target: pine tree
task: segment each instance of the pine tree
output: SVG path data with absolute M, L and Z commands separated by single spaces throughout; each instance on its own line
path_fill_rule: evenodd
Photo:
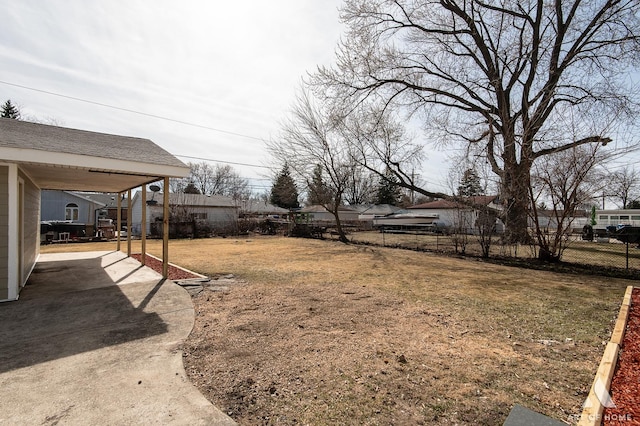
M 319 163 L 315 168 L 313 173 L 312 180 L 308 185 L 309 195 L 308 200 L 309 204 L 314 205 L 328 205 L 331 201 L 331 193 L 329 189 L 323 180 L 322 171 L 322 167 Z
M 283 168 L 276 178 L 271 190 L 270 201 L 272 204 L 280 207 L 290 209 L 299 207 L 298 196 L 298 191 L 294 181 L 290 173 L 288 165 L 286 163 Z
M 387 171 L 384 178 L 379 179 L 378 188 L 376 194 L 376 203 L 381 204 L 398 205 L 402 196 L 400 188 L 397 183 L 397 179 L 394 175 Z
M 458 195 L 462 197 L 470 197 L 474 196 L 483 195 L 484 192 L 482 186 L 480 178 L 474 169 L 467 169 L 464 173 L 458 187 Z
M 185 187 L 183 192 L 186 194 L 201 194 L 200 190 L 199 190 L 193 182 L 189 182 Z
M 21 115 L 19 109 L 12 103 L 10 99 L 4 103 L 0 109 L 0 118 L 6 118 L 19 120 Z

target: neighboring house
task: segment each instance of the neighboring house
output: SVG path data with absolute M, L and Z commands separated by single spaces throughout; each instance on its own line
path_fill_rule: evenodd
M 582 224 L 586 224 L 589 216 L 585 210 L 577 210 L 570 216 L 564 217 L 564 211 L 545 210 L 539 209 L 537 211 L 538 223 L 541 229 L 547 232 L 552 231 L 556 231 L 558 228 L 558 219 L 560 219 L 564 222 L 563 227 L 567 228 L 567 231 L 572 232 L 573 228 L 577 232 L 581 232 Z M 535 224 L 531 217 L 529 220 L 529 227 L 534 228 Z
M 43 190 L 41 194 L 41 221 L 64 221 L 91 225 L 95 224 L 97 212 L 105 205 L 73 192 L 67 191 Z
M 415 215 L 434 218 L 434 226 L 450 229 L 456 229 L 460 231 L 471 233 L 475 233 L 477 223 L 480 216 L 480 209 L 471 207 L 470 205 L 448 200 L 437 200 L 409 207 L 407 209 L 410 213 Z M 499 211 L 501 207 L 498 203 L 498 196 L 476 196 L 468 198 L 471 205 L 483 206 L 494 211 Z M 504 228 L 502 222 L 496 218 L 496 231 L 501 232 Z
M 110 229 L 109 236 L 113 235 L 117 221 L 117 201 L 119 196 L 121 200 L 121 227 L 127 227 L 127 204 L 126 194 L 120 195 L 111 193 L 75 192 L 71 191 L 43 190 L 41 197 L 42 202 L 41 209 L 41 219 L 43 223 L 42 234 L 47 229 L 48 237 L 41 235 L 41 241 L 57 240 L 59 231 L 70 231 L 70 240 L 82 236 L 93 236 L 98 233 L 97 224 L 100 228 L 100 235 L 105 235 L 105 229 Z M 69 223 L 75 225 L 72 227 L 65 224 Z
M 199 227 L 209 226 L 213 231 L 225 231 L 236 225 L 239 215 L 239 208 L 231 197 L 211 196 L 199 194 L 169 193 L 169 199 L 170 221 L 174 223 L 197 223 Z M 163 215 L 163 193 L 157 192 L 147 192 L 146 223 L 146 229 L 147 235 L 159 235 L 158 230 L 154 224 L 162 221 Z M 137 191 L 132 199 L 131 214 L 132 234 L 138 236 L 142 234 L 141 226 L 142 220 L 142 200 L 141 191 Z
M 322 205 L 312 205 L 299 210 L 299 213 L 308 218 L 308 222 L 316 222 L 335 223 L 335 216 Z M 338 214 L 341 222 L 358 221 L 359 212 L 352 208 L 345 206 L 340 206 L 338 210 Z
M 105 134 L 32 123 L 10 119 L 0 119 L 0 301 L 17 300 L 22 289 L 35 265 L 39 254 L 40 234 L 41 189 L 106 192 L 120 193 L 162 179 L 166 180 L 170 177 L 186 177 L 189 173 L 189 167 L 148 139 Z M 163 261 L 168 257 L 163 254 Z
M 117 218 L 118 197 L 120 197 L 120 202 L 121 206 L 120 211 L 122 226 L 126 226 L 128 218 L 128 201 L 126 192 L 121 195 L 114 193 L 98 193 L 74 192 L 74 194 L 103 205 L 98 212 L 98 217 L 103 218 L 111 219 L 115 225 Z
M 274 205 L 264 201 L 254 200 L 245 200 L 240 203 L 240 217 L 245 218 L 255 218 L 259 219 L 266 218 L 286 218 L 290 211 L 287 209 L 280 207 Z
M 630 225 L 636 227 L 640 227 L 640 209 L 617 209 L 615 210 L 596 210 L 596 220 L 599 227 L 626 225 Z
M 594 230 L 598 230 L 602 232 L 606 231 L 607 227 L 617 227 L 620 225 L 629 225 L 635 227 L 640 227 L 640 209 L 609 209 L 607 210 L 596 210 L 596 223 L 593 227 Z M 583 226 L 590 224 L 590 212 L 585 211 L 584 215 L 578 215 L 575 219 L 572 225 L 572 229 L 582 229 Z

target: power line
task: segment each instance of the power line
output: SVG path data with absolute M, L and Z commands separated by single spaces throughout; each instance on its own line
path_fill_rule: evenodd
M 138 111 L 94 101 L 53 92 L 26 86 L 0 80 L 0 83 L 11 86 L 33 91 L 59 97 L 95 105 L 136 114 L 149 117 L 177 123 L 185 125 L 209 130 L 221 133 L 237 136 L 264 142 L 264 139 L 253 136 L 230 131 L 203 125 L 175 119 L 158 115 Z
M 220 160 L 216 160 L 208 158 L 199 157 L 183 155 L 175 154 L 173 155 L 177 157 L 186 158 L 200 160 L 220 163 L 236 165 L 251 167 L 260 168 L 270 169 L 270 167 L 266 166 L 251 164 L 247 163 L 233 162 Z

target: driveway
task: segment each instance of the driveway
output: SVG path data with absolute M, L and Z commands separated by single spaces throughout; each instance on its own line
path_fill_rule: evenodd
M 193 306 L 187 291 L 170 281 L 164 281 L 160 275 L 120 252 L 87 252 L 42 255 L 18 301 L 0 304 L 0 424 L 54 425 L 59 424 L 146 424 L 231 425 L 235 423 L 205 399 L 185 376 L 180 346 L 192 329 L 194 318 Z

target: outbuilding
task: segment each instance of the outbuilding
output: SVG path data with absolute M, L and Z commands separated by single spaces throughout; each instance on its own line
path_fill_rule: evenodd
M 148 139 L 107 134 L 0 118 L 0 301 L 17 300 L 21 289 L 25 284 L 38 259 L 40 238 L 41 191 L 45 189 L 121 193 L 162 179 L 168 184 L 169 177 L 186 177 L 190 169 L 175 157 Z M 166 267 L 168 263 L 168 243 L 165 239 L 163 259 Z

